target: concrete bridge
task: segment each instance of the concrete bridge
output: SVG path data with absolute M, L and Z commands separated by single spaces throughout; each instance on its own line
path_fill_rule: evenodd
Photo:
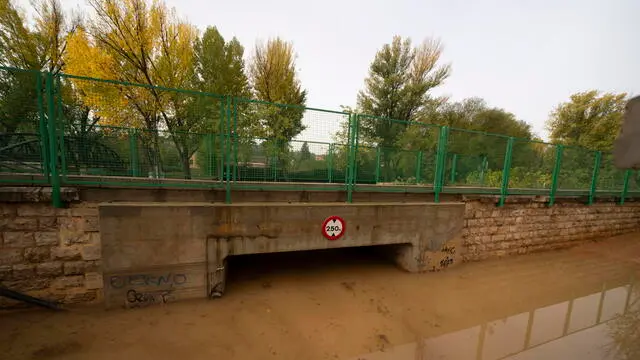
M 586 205 L 582 199 L 557 197 L 552 207 L 545 196 L 510 195 L 503 207 L 496 207 L 499 197 L 492 195 L 445 194 L 438 204 L 430 194 L 408 193 L 358 192 L 358 202 L 345 204 L 342 191 L 250 191 L 234 193 L 234 204 L 225 204 L 215 191 L 135 188 L 86 187 L 62 188 L 63 209 L 51 207 L 51 190 L 46 187 L 0 187 L 0 205 L 2 242 L 0 248 L 0 280 L 5 286 L 36 296 L 68 303 L 99 302 L 110 308 L 143 306 L 192 298 L 218 297 L 224 293 L 228 257 L 246 254 L 374 246 L 396 263 L 401 271 L 418 272 L 438 272 L 465 262 L 569 247 L 589 241 L 640 230 L 640 202 L 629 199 L 622 204 L 616 198 L 598 198 L 593 205 Z M 15 306 L 13 302 L 0 298 L 1 306 Z

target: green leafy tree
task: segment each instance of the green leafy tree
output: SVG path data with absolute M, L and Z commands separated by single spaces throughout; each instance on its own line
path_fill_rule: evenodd
M 306 141 L 302 144 L 299 155 L 299 159 L 300 161 L 304 161 L 311 160 L 312 158 L 312 154 L 310 151 L 308 143 Z
M 282 169 L 291 163 L 289 142 L 304 130 L 302 122 L 307 93 L 302 87 L 295 68 L 295 56 L 292 44 L 279 38 L 269 39 L 265 44 L 257 44 L 249 68 L 249 73 L 255 99 L 269 103 L 253 103 L 250 124 L 248 131 L 253 137 L 263 140 L 262 144 L 272 166 Z M 272 103 L 289 105 L 276 105 Z
M 195 45 L 196 89 L 209 93 L 244 98 L 249 98 L 251 94 L 248 79 L 245 73 L 244 48 L 234 36 L 230 41 L 225 40 L 216 27 L 208 27 L 197 41 Z M 197 102 L 192 103 L 192 113 L 199 116 L 204 126 L 203 130 L 212 134 L 199 148 L 198 165 L 207 174 L 221 176 L 222 149 L 220 145 L 223 139 L 226 125 L 221 122 L 225 115 L 220 111 L 226 102 L 222 97 L 204 96 Z M 246 133 L 245 129 L 249 126 L 246 122 L 248 118 L 247 114 L 248 110 L 245 102 L 239 101 L 233 104 L 234 118 L 241 122 L 233 127 L 241 135 Z M 246 144 L 246 136 L 242 136 L 237 139 L 240 154 L 251 148 L 251 144 Z
M 35 15 L 32 22 L 11 0 L 0 0 L 0 66 L 12 67 L 32 71 L 2 70 L 0 78 L 0 127 L 3 133 L 10 134 L 19 131 L 36 131 L 38 122 L 37 113 L 37 75 L 35 71 L 47 71 L 56 74 L 63 68 L 62 56 L 67 44 L 66 39 L 68 34 L 74 31 L 78 21 L 69 21 L 63 12 L 59 0 L 40 0 L 32 3 Z
M 33 21 L 29 21 L 21 10 L 11 0 L 0 0 L 0 66 L 5 66 L 29 69 L 49 71 L 55 74 L 62 70 L 64 65 L 63 54 L 66 48 L 68 34 L 73 33 L 81 21 L 77 18 L 71 18 L 63 12 L 60 0 L 39 0 L 32 2 L 32 8 L 35 14 Z
M 429 94 L 430 90 L 440 85 L 450 74 L 450 65 L 439 65 L 442 48 L 438 41 L 426 40 L 417 47 L 413 47 L 410 38 L 404 39 L 396 35 L 390 44 L 386 44 L 377 53 L 370 67 L 369 74 L 365 81 L 365 89 L 359 92 L 357 100 L 358 111 L 363 114 L 403 121 L 397 122 L 372 118 L 361 118 L 360 131 L 363 136 L 385 147 L 392 147 L 407 127 L 406 121 L 413 120 L 427 106 L 433 101 Z
M 547 127 L 552 141 L 566 145 L 580 146 L 596 150 L 610 151 L 614 141 L 619 131 L 627 97 L 626 93 L 601 93 L 595 90 L 591 90 L 571 95 L 570 100 L 558 105 L 551 114 L 547 122 Z
M 11 153 L 17 147 L 19 152 L 37 154 L 41 151 L 39 144 L 42 140 L 39 133 L 40 114 L 38 110 L 38 99 L 44 96 L 44 78 L 37 72 L 46 71 L 56 76 L 64 67 L 63 55 L 67 48 L 68 36 L 74 32 L 80 21 L 63 12 L 60 0 L 39 0 L 31 2 L 34 18 L 27 18 L 24 11 L 16 6 L 14 2 L 7 0 L 0 0 L 0 66 L 5 66 L 10 68 L 0 70 L 0 131 L 3 135 L 0 139 L 0 151 Z M 64 132 L 75 137 L 81 149 L 89 149 L 88 138 L 96 135 L 95 126 L 97 119 L 89 113 L 88 108 L 83 106 L 73 94 L 70 83 L 62 79 L 58 79 L 56 88 L 61 99 L 59 113 L 63 116 Z M 74 159 L 79 159 L 78 154 L 67 154 L 68 163 L 72 163 Z M 33 160 L 41 161 L 42 154 Z M 69 141 L 68 146 L 75 142 Z
M 216 27 L 208 27 L 203 34 L 197 41 L 195 45 L 196 88 L 200 91 L 220 95 L 247 98 L 251 96 L 250 89 L 245 71 L 245 64 L 243 59 L 244 48 L 235 37 L 227 43 Z M 208 97 L 205 104 L 197 104 L 208 120 L 206 130 L 212 132 L 220 132 L 220 110 L 223 103 L 221 98 Z M 237 115 L 238 109 L 236 108 L 236 118 L 241 120 L 246 118 L 243 114 Z M 245 110 L 246 106 L 241 109 Z
M 417 148 L 429 151 L 428 155 L 434 159 L 437 143 L 438 129 L 424 124 L 428 123 L 450 127 L 448 141 L 446 145 L 447 152 L 445 180 L 451 182 L 466 181 L 470 173 L 475 173 L 474 177 L 478 179 L 477 184 L 486 184 L 483 180 L 488 170 L 502 170 L 509 136 L 515 138 L 512 156 L 512 166 L 540 167 L 550 168 L 547 162 L 541 160 L 545 149 L 534 142 L 530 125 L 518 119 L 512 114 L 502 109 L 490 107 L 482 98 L 470 98 L 457 102 L 442 102 L 436 106 L 424 109 L 418 118 L 419 122 L 411 125 L 399 143 L 403 148 Z
M 242 97 L 248 97 L 251 95 L 247 77 L 245 73 L 245 64 L 243 59 L 244 53 L 244 48 L 237 39 L 234 37 L 227 43 L 216 27 L 208 27 L 195 45 L 196 66 L 198 77 L 197 81 L 199 90 L 220 95 L 228 95 Z
M 438 41 L 427 39 L 417 46 L 413 47 L 410 39 L 395 36 L 390 44 L 386 44 L 377 52 L 369 70 L 369 74 L 365 81 L 365 89 L 359 92 L 357 99 L 358 112 L 369 116 L 359 117 L 359 140 L 361 144 L 367 143 L 381 148 L 382 153 L 381 157 L 382 177 L 388 181 L 396 179 L 399 161 L 406 162 L 405 155 L 394 149 L 405 133 L 410 121 L 415 120 L 419 114 L 436 101 L 430 96 L 429 91 L 443 83 L 450 73 L 450 65 L 439 65 L 442 48 Z
M 547 122 L 547 128 L 550 133 L 550 137 L 553 142 L 565 145 L 559 177 L 559 188 L 578 189 L 585 189 L 590 187 L 596 150 L 609 152 L 612 148 L 614 141 L 619 131 L 627 98 L 627 93 L 601 93 L 595 90 L 573 94 L 569 101 L 559 104 L 551 114 Z M 607 189 L 616 190 L 622 187 L 625 172 L 616 169 L 609 154 L 603 154 L 597 185 L 598 189 Z

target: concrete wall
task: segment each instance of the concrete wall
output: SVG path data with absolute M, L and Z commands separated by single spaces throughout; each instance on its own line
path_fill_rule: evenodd
M 63 195 L 68 207 L 64 209 L 55 209 L 50 206 L 50 192 L 45 188 L 27 188 L 15 189 L 0 186 L 0 282 L 6 286 L 38 296 L 70 303 L 103 302 L 103 258 L 98 205 L 112 196 L 114 200 L 157 201 L 204 201 L 212 195 L 208 191 L 120 189 L 65 189 Z M 461 201 L 465 203 L 461 244 L 455 247 L 446 244 L 436 251 L 427 250 L 424 257 L 430 260 L 429 268 L 449 266 L 452 258 L 468 261 L 574 246 L 586 241 L 601 240 L 607 237 L 640 230 L 640 203 L 627 201 L 623 206 L 609 200 L 588 206 L 574 199 L 558 199 L 553 207 L 548 207 L 544 198 L 511 196 L 504 208 L 495 207 L 496 199 L 491 197 L 447 196 L 446 201 Z M 202 258 L 191 258 L 186 260 L 170 272 L 136 273 L 121 271 L 113 280 L 116 287 L 120 284 L 174 284 L 199 290 L 207 280 L 203 267 L 189 267 L 189 262 L 202 263 Z M 245 195 L 247 200 L 268 199 L 281 202 L 284 197 L 294 203 L 310 199 L 338 202 L 339 194 L 295 193 L 259 193 Z M 380 201 L 413 203 L 428 201 L 430 195 L 412 194 L 358 194 L 360 202 Z M 145 288 L 147 295 L 129 294 L 132 298 L 142 302 L 171 300 L 171 295 Z M 17 304 L 0 296 L 0 307 L 11 307 Z M 153 221 L 154 228 L 159 229 L 165 221 Z M 199 281 L 187 284 L 185 276 Z M 200 249 L 207 249 L 204 243 Z M 181 234 L 174 235 L 183 239 Z
M 451 264 L 434 263 L 432 253 L 449 252 L 461 245 L 464 208 L 464 203 L 381 204 L 377 203 L 339 205 L 328 203 L 301 204 L 259 203 L 226 205 L 199 203 L 106 203 L 100 205 L 100 214 L 105 301 L 106 307 L 134 306 L 180 299 L 221 296 L 225 287 L 226 257 L 234 255 L 381 245 L 397 245 L 388 252 L 402 269 L 412 272 L 434 271 Z M 322 224 L 330 216 L 340 216 L 346 223 L 346 230 L 341 238 L 331 241 L 322 236 Z

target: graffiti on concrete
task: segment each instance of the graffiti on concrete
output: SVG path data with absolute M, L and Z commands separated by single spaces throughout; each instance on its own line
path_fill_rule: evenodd
M 445 257 L 445 258 L 440 261 L 440 263 L 439 263 L 441 268 L 446 268 L 452 264 L 453 264 L 454 260 L 454 259 L 448 256 Z
M 441 251 L 442 253 L 446 253 L 451 255 L 455 255 L 456 251 L 456 250 L 455 246 L 444 246 Z
M 110 277 L 109 283 L 112 288 L 117 289 L 121 289 L 126 287 L 149 286 L 157 286 L 155 287 L 165 286 L 184 285 L 187 281 L 187 275 L 180 273 L 168 273 L 161 275 L 140 274 L 128 275 L 114 275 Z
M 173 300 L 172 294 L 173 290 L 163 290 L 148 292 L 140 292 L 133 289 L 129 289 L 126 294 L 126 301 L 128 307 L 142 307 L 154 304 L 164 304 L 168 302 Z
M 456 249 L 456 245 L 445 245 L 438 251 L 434 252 L 434 260 L 431 264 L 431 271 L 438 271 L 446 269 L 450 266 L 455 263 Z

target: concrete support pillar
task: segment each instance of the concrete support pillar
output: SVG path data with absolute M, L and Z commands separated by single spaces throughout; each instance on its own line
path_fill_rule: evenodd
M 207 293 L 210 298 L 216 298 L 221 297 L 224 293 L 226 285 L 227 261 L 227 257 L 229 254 L 228 243 L 229 245 L 228 239 L 224 238 L 207 238 Z
M 419 246 L 411 244 L 402 244 L 395 247 L 393 254 L 393 261 L 395 261 L 396 265 L 402 269 L 409 272 L 423 272 L 427 270 L 427 260 L 425 256 L 425 249 L 420 249 Z

